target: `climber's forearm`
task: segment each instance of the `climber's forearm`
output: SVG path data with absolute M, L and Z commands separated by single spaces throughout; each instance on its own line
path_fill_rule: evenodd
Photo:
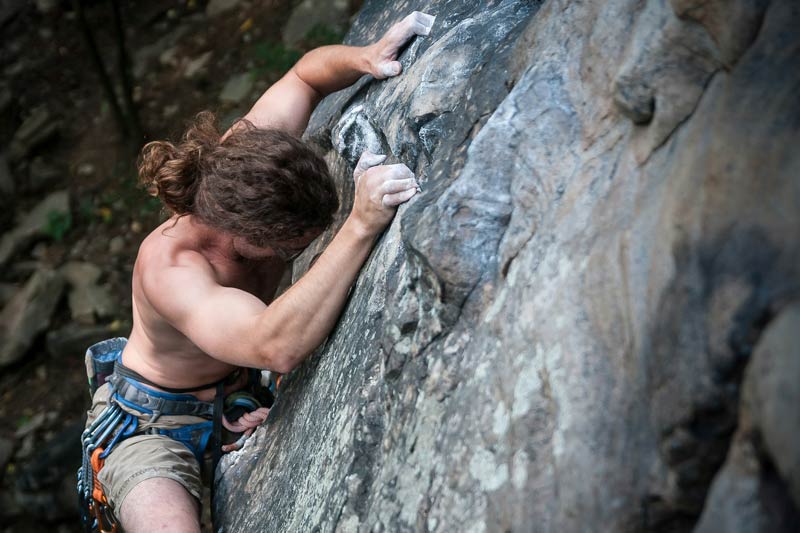
M 311 114 L 322 98 L 328 94 L 351 85 L 365 73 L 368 63 L 365 52 L 370 47 L 355 47 L 340 45 L 320 47 L 308 53 L 278 81 L 269 88 L 257 101 L 245 117 L 258 128 L 278 128 L 299 137 L 303 134 Z M 234 125 L 221 139 L 227 138 L 238 126 Z
M 302 278 L 267 307 L 262 316 L 263 331 L 269 337 L 280 340 L 273 343 L 283 362 L 279 371 L 285 372 L 295 367 L 311 353 L 328 335 L 333 328 L 340 314 L 350 288 L 357 276 L 373 245 L 374 235 L 364 229 L 351 217 L 347 221 L 324 252 Z
M 323 97 L 333 92 L 346 88 L 354 83 L 363 75 L 370 72 L 369 47 L 358 47 L 342 45 L 331 45 L 322 47 L 312 50 L 304 55 L 293 68 L 299 78 Z

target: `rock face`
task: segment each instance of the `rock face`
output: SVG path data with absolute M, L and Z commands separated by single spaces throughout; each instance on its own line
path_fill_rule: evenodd
M 800 81 L 800 4 L 791 0 L 621 0 L 566 2 L 432 0 L 424 10 L 438 16 L 431 36 L 416 39 L 403 53 L 404 75 L 380 83 L 369 78 L 324 100 L 312 118 L 306 137 L 324 151 L 346 206 L 352 199 L 352 166 L 363 148 L 382 150 L 415 170 L 424 192 L 401 208 L 364 268 L 336 329 L 318 353 L 285 379 L 272 414 L 241 451 L 224 458 L 216 475 L 218 526 L 227 531 L 393 532 L 398 531 L 788 531 L 797 523 L 800 419 L 797 331 L 800 284 L 800 102 L 795 91 Z M 367 0 L 345 42 L 369 43 L 418 4 Z M 297 279 L 330 239 L 330 231 L 295 263 Z

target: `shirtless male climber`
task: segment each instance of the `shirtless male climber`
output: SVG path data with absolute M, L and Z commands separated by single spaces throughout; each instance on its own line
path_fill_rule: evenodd
M 413 197 L 419 185 L 405 164 L 381 165 L 386 156 L 364 153 L 355 168 L 355 204 L 337 235 L 306 274 L 279 297 L 273 296 L 291 260 L 330 224 L 339 202 L 325 162 L 299 140 L 312 112 L 323 96 L 351 85 L 365 73 L 381 79 L 401 74 L 398 51 L 413 35 L 428 35 L 435 18 L 416 11 L 393 26 L 379 41 L 365 47 L 325 46 L 307 53 L 285 76 L 269 88 L 245 116 L 220 138 L 211 114 L 200 114 L 179 143 L 153 142 L 143 148 L 139 178 L 157 194 L 173 215 L 142 242 L 133 272 L 133 326 L 129 340 L 115 339 L 114 374 L 96 391 L 87 430 L 91 461 L 102 492 L 98 495 L 91 468 L 80 471 L 83 481 L 126 532 L 199 532 L 200 463 L 205 459 L 208 430 L 197 444 L 193 430 L 208 427 L 208 409 L 223 388 L 226 395 L 244 387 L 249 376 L 241 367 L 290 372 L 326 338 L 337 320 L 349 290 L 380 232 L 391 221 L 397 206 Z M 224 424 L 235 431 L 251 430 L 265 419 L 268 409 L 261 407 Z

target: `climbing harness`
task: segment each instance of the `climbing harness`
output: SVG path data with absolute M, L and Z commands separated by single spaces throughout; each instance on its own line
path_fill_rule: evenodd
M 212 444 L 212 463 L 215 468 L 221 454 L 223 418 L 236 420 L 244 413 L 262 407 L 270 407 L 274 400 L 275 383 L 271 381 L 269 387 L 261 385 L 261 372 L 250 370 L 248 387 L 224 397 L 224 385 L 237 379 L 239 371 L 219 381 L 190 389 L 178 389 L 161 387 L 122 365 L 121 354 L 127 342 L 126 338 L 114 338 L 93 345 L 86 351 L 86 365 L 91 397 L 105 382 L 110 386 L 108 404 L 84 431 L 81 437 L 83 457 L 78 473 L 77 489 L 83 529 L 87 533 L 118 533 L 117 524 L 98 478 L 105 460 L 118 443 L 137 434 L 156 434 L 166 436 L 184 444 L 194 455 L 201 466 L 208 446 Z M 173 429 L 151 428 L 141 431 L 138 419 L 146 417 L 147 422 L 155 422 L 160 416 L 191 415 L 207 420 Z M 214 402 L 201 401 L 187 392 L 216 387 Z M 157 387 L 165 391 L 157 390 L 150 387 Z

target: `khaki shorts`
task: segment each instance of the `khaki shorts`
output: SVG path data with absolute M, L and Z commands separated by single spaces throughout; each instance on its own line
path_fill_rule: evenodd
M 192 452 L 183 444 L 164 435 L 137 435 L 123 440 L 116 444 L 106 459 L 98 477 L 111 507 L 118 510 L 131 489 L 139 483 L 150 478 L 167 478 L 179 482 L 194 498 L 201 499 L 203 482 L 200 465 Z M 122 408 L 138 417 L 140 431 L 151 428 L 172 429 L 207 421 L 203 418 L 192 416 L 162 416 L 154 423 L 148 423 L 149 415 L 142 415 L 121 405 Z M 98 389 L 94 395 L 92 408 L 88 413 L 87 426 L 98 416 L 107 405 L 109 394 L 109 385 L 105 384 Z M 205 473 L 209 472 L 211 468 L 202 468 Z

